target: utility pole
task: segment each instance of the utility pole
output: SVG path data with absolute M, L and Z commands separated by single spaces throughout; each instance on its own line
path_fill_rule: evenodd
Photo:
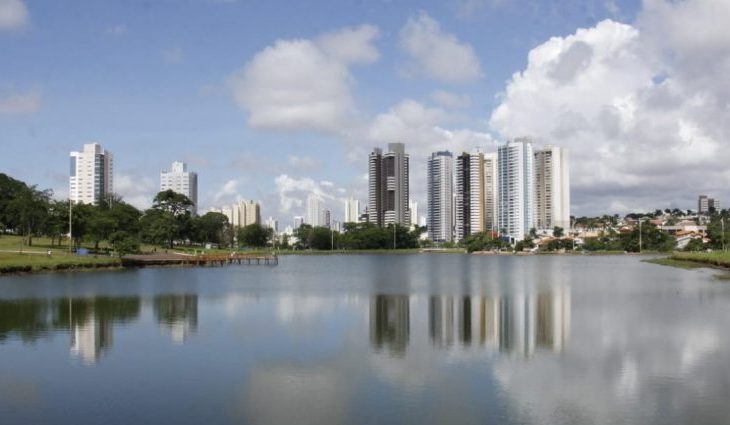
M 397 224 L 393 223 L 393 249 L 396 249 L 396 225 Z
M 721 217 L 721 225 L 722 243 L 722 248 L 724 252 L 725 250 L 725 236 L 724 221 L 724 217 Z
M 72 252 L 72 240 L 73 242 L 72 233 L 72 207 L 73 203 L 71 199 L 69 197 L 69 248 L 68 250 L 70 255 Z
M 641 253 L 642 249 L 642 222 L 640 218 L 639 220 L 639 253 Z

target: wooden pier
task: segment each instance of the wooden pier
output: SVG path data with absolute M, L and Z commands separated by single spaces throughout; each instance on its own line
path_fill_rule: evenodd
M 247 254 L 243 253 L 223 254 L 207 254 L 193 255 L 173 253 L 155 253 L 157 254 L 135 255 L 126 255 L 121 258 L 122 266 L 127 267 L 168 266 L 214 266 L 237 265 L 278 265 L 278 256 L 275 254 Z

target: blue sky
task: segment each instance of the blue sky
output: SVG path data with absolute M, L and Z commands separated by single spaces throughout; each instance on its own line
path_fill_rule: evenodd
M 365 201 L 366 153 L 395 139 L 405 142 L 413 162 L 411 177 L 415 200 L 424 205 L 425 157 L 431 150 L 493 149 L 496 143 L 518 135 L 531 135 L 539 144 L 554 143 L 572 149 L 573 213 L 586 214 L 670 206 L 690 208 L 698 190 L 723 198 L 725 173 L 719 148 L 728 132 L 719 118 L 728 107 L 727 87 L 718 91 L 712 82 L 698 83 L 692 63 L 721 59 L 706 72 L 723 75 L 729 49 L 723 21 L 730 13 L 721 0 L 673 1 L 596 1 L 460 0 L 432 2 L 400 1 L 331 1 L 283 2 L 250 0 L 80 1 L 0 0 L 0 171 L 67 196 L 68 152 L 96 140 L 115 155 L 116 191 L 140 207 L 148 205 L 157 188 L 159 171 L 182 158 L 199 174 L 202 209 L 242 198 L 262 200 L 264 216 L 275 215 L 284 225 L 303 212 L 302 200 L 312 191 L 321 194 L 339 217 L 343 197 L 353 195 Z M 679 20 L 717 28 L 696 41 L 694 28 L 677 28 Z M 658 147 L 677 155 L 652 155 Z M 660 96 L 701 100 L 672 102 Z M 688 172 L 679 180 L 675 167 Z M 662 37 L 670 28 L 677 37 Z

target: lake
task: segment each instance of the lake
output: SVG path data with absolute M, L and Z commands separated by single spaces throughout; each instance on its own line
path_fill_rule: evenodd
M 730 424 L 730 283 L 716 278 L 713 269 L 685 270 L 644 263 L 637 256 L 484 256 L 424 254 L 416 255 L 284 256 L 278 266 L 232 266 L 219 268 L 155 269 L 0 277 L 0 424 L 400 424 Z

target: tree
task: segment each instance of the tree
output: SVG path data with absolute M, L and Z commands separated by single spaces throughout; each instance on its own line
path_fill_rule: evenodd
M 140 246 L 138 237 L 125 231 L 116 231 L 109 236 L 109 241 L 113 248 L 120 257 L 127 254 L 139 252 L 139 248 Z
M 266 247 L 273 234 L 273 229 L 255 223 L 243 227 L 238 230 L 238 241 L 239 245 L 255 247 Z
M 42 191 L 36 189 L 36 185 L 20 190 L 12 200 L 7 204 L 7 211 L 12 217 L 18 231 L 27 238 L 27 245 L 31 247 L 33 235 L 42 229 L 48 217 L 48 209 L 52 191 L 48 190 Z
M 204 215 L 194 218 L 192 222 L 193 231 L 190 239 L 200 243 L 206 243 L 208 242 L 220 245 L 224 245 L 227 230 L 229 226 L 228 218 L 223 214 L 215 212 L 209 212 Z
M 478 232 L 470 235 L 465 239 L 464 244 L 468 252 L 485 251 L 499 250 L 510 246 L 509 243 L 498 238 L 491 232 Z
M 189 213 L 190 208 L 195 204 L 186 196 L 169 189 L 168 190 L 159 192 L 154 199 L 152 208 L 158 210 L 170 213 L 175 217 Z
M 8 207 L 11 202 L 18 197 L 21 192 L 28 189 L 28 187 L 24 182 L 14 179 L 3 173 L 0 173 L 0 229 L 4 232 L 8 230 L 14 230 L 16 226 L 16 222 L 14 214 L 8 210 Z
M 693 239 L 688 242 L 684 249 L 686 251 L 701 251 L 705 250 L 705 248 L 704 244 L 701 239 L 697 238 L 699 239 Z
M 564 235 L 564 230 L 562 227 L 556 226 L 555 226 L 553 230 L 553 236 L 556 238 L 562 238 Z
M 190 209 L 194 204 L 189 198 L 182 194 L 177 193 L 171 190 L 167 190 L 158 193 L 153 200 L 153 205 L 151 209 L 146 211 L 140 222 L 142 230 L 143 237 L 154 243 L 165 243 L 169 248 L 173 248 L 175 239 L 189 239 L 192 229 L 190 213 Z

